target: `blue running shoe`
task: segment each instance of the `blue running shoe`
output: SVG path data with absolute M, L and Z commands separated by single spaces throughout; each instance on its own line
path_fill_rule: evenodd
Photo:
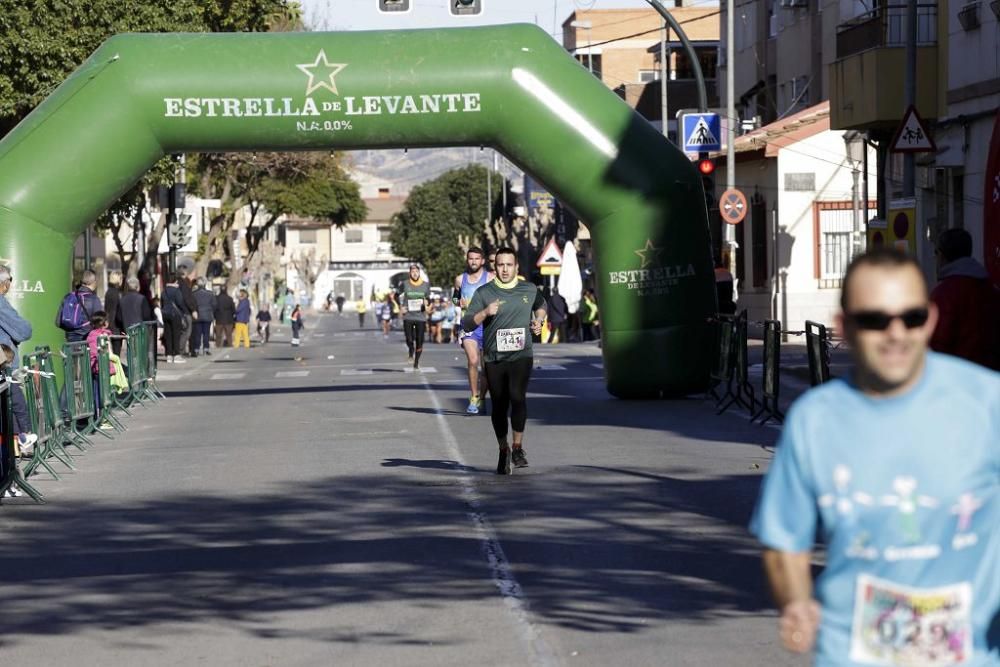
M 480 411 L 477 401 L 471 400 L 467 406 L 466 413 L 470 415 L 478 415 Z

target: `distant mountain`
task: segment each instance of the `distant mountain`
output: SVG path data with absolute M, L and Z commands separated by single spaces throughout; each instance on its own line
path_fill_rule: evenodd
M 406 151 L 401 149 L 383 150 L 361 150 L 347 152 L 348 164 L 354 169 L 369 174 L 392 184 L 393 194 L 405 195 L 416 185 L 434 179 L 449 170 L 463 167 L 471 163 L 476 163 L 486 167 L 493 166 L 493 150 L 481 150 L 477 147 L 457 147 L 453 148 L 414 149 Z M 500 156 L 498 160 L 500 171 L 505 173 L 516 182 L 520 179 L 520 172 Z

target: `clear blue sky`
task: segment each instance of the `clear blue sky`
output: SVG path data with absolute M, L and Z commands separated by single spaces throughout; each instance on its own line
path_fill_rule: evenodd
M 412 10 L 406 14 L 382 14 L 377 10 L 378 0 L 300 0 L 304 8 L 307 24 L 314 30 L 340 31 L 345 30 L 386 30 L 400 28 L 450 27 L 522 22 L 536 23 L 548 32 L 557 35 L 561 42 L 561 23 L 576 9 L 644 8 L 650 6 L 643 0 L 484 0 L 484 13 L 477 17 L 462 18 L 450 16 L 448 0 L 411 0 Z M 697 5 L 718 5 L 714 0 L 698 0 Z M 664 4 L 668 6 L 674 4 L 668 0 Z

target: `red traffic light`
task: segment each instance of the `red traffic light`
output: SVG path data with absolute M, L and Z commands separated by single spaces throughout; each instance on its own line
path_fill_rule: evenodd
M 698 161 L 698 168 L 699 172 L 703 175 L 708 175 L 712 174 L 715 170 L 715 166 L 714 162 L 710 159 L 705 158 Z

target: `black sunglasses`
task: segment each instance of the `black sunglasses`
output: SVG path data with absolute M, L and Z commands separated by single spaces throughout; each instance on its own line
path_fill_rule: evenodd
M 860 330 L 876 330 L 881 331 L 886 330 L 895 319 L 899 318 L 907 329 L 913 329 L 923 326 L 928 320 L 929 312 L 926 307 L 908 309 L 900 314 L 893 315 L 882 311 L 859 311 L 846 315 Z

